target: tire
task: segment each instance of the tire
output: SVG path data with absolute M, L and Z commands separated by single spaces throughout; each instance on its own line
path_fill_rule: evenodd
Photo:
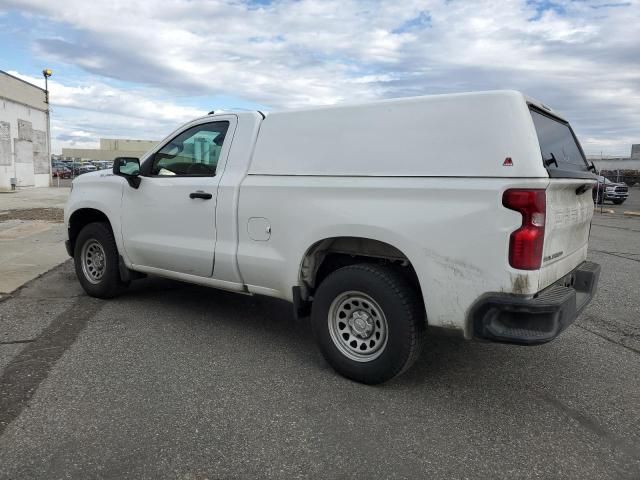
M 119 257 L 113 233 L 108 225 L 102 222 L 95 222 L 87 225 L 81 230 L 75 242 L 74 255 L 75 271 L 80 283 L 87 294 L 93 297 L 105 299 L 112 298 L 122 291 L 128 285 L 121 281 L 119 270 Z
M 424 308 L 416 287 L 398 271 L 391 267 L 372 264 L 357 264 L 338 269 L 325 278 L 318 288 L 312 306 L 311 322 L 315 338 L 324 357 L 334 370 L 349 379 L 366 384 L 379 384 L 398 376 L 409 368 L 419 357 L 426 329 L 426 322 Z
M 623 204 L 625 200 L 613 200 L 613 202 L 614 204 L 619 205 Z

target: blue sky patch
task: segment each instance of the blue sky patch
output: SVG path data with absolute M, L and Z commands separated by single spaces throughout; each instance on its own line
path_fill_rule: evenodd
M 527 0 L 527 4 L 535 8 L 536 13 L 533 17 L 529 18 L 529 21 L 536 21 L 540 19 L 546 11 L 552 11 L 560 15 L 564 15 L 566 12 L 565 7 L 561 4 L 557 2 L 550 0 Z
M 405 22 L 398 27 L 392 30 L 392 33 L 397 34 L 403 33 L 415 30 L 419 30 L 431 27 L 432 18 L 429 12 L 425 11 L 422 11 L 415 17 Z

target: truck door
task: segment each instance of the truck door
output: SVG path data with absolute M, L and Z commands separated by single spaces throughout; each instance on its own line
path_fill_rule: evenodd
M 122 201 L 121 217 L 124 248 L 130 261 L 135 265 L 205 277 L 211 277 L 213 271 L 216 236 L 215 214 L 218 186 L 236 124 L 235 116 L 216 116 L 214 121 L 210 120 L 186 127 L 145 160 L 141 168 L 142 179 L 138 190 L 125 185 Z

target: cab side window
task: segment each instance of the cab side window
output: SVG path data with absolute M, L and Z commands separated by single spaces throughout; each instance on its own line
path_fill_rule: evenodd
M 226 134 L 229 126 L 229 122 L 215 122 L 195 126 L 179 134 L 154 155 L 151 171 L 151 175 L 158 176 L 215 176 L 218 162 Z

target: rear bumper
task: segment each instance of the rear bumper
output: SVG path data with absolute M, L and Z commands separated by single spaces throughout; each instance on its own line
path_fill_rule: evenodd
M 526 345 L 542 344 L 551 341 L 572 323 L 593 297 L 596 291 L 601 266 L 591 262 L 584 262 L 574 270 L 555 283 L 540 292 L 534 298 L 523 298 L 522 296 L 496 293 L 483 296 L 474 306 L 470 314 L 473 327 L 474 337 L 490 341 Z

